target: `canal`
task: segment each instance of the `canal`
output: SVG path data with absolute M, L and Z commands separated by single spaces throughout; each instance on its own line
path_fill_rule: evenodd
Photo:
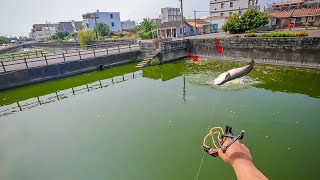
M 27 179 L 33 180 L 52 179 L 130 179 L 134 180 L 149 179 L 195 179 L 203 153 L 201 146 L 211 118 L 212 122 L 211 126 L 232 126 L 235 133 L 246 130 L 243 142 L 249 147 L 257 167 L 271 179 L 317 179 L 319 175 L 316 167 L 320 160 L 319 148 L 320 124 L 320 70 L 261 65 L 256 65 L 253 71 L 247 76 L 218 87 L 212 84 L 213 79 L 226 70 L 243 65 L 242 63 L 215 61 L 202 61 L 195 63 L 181 61 L 137 70 L 133 64 L 61 79 L 0 92 L 0 175 L 2 180 Z M 233 170 L 220 159 L 206 155 L 198 178 L 203 180 L 214 179 L 236 179 Z

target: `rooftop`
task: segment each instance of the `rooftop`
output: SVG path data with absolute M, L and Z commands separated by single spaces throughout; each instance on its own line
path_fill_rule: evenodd
M 320 15 L 320 8 L 316 9 L 297 9 L 292 11 L 286 12 L 277 12 L 269 13 L 268 15 L 269 17 L 280 18 L 298 17 L 307 16 L 315 16 Z

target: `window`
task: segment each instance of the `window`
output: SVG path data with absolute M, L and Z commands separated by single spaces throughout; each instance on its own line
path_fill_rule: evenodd
M 233 7 L 233 2 L 230 2 L 230 7 Z
M 113 22 L 111 22 L 111 26 L 114 27 L 115 25 L 115 23 Z
M 307 21 L 307 17 L 302 17 L 301 20 L 301 22 L 306 22 Z
M 297 17 L 295 22 L 298 23 L 302 22 L 301 21 L 301 17 Z
M 110 18 L 112 19 L 113 18 L 113 14 L 110 14 Z
M 182 34 L 182 28 L 180 28 L 180 34 Z
M 295 22 L 296 18 L 291 18 L 291 19 L 290 23 L 295 24 Z
M 225 8 L 224 7 L 224 3 L 221 3 L 221 9 Z
M 220 13 L 220 16 L 224 16 L 224 13 Z

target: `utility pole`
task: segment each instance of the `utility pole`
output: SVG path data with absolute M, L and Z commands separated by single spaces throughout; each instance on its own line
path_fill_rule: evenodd
M 194 17 L 195 27 L 194 30 L 196 36 L 197 34 L 197 29 L 196 16 L 196 10 L 194 10 Z
M 97 26 L 97 21 L 96 12 L 94 12 L 95 26 L 97 39 L 99 40 L 99 34 Z
M 183 9 L 183 0 L 180 0 L 181 4 L 181 18 L 182 32 L 182 38 L 184 41 L 184 22 Z
M 48 29 L 49 35 L 50 40 L 51 39 L 51 35 L 52 37 L 51 33 L 47 20 L 46 23 Z M 46 37 L 47 41 L 48 41 L 47 35 Z M 46 34 L 46 33 L 45 32 L 45 34 Z

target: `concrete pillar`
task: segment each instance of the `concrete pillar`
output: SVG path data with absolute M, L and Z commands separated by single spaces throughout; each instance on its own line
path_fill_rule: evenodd
M 171 34 L 171 38 L 173 38 L 173 29 L 170 29 L 171 33 L 170 36 Z
M 168 38 L 167 29 L 165 29 L 165 38 Z

